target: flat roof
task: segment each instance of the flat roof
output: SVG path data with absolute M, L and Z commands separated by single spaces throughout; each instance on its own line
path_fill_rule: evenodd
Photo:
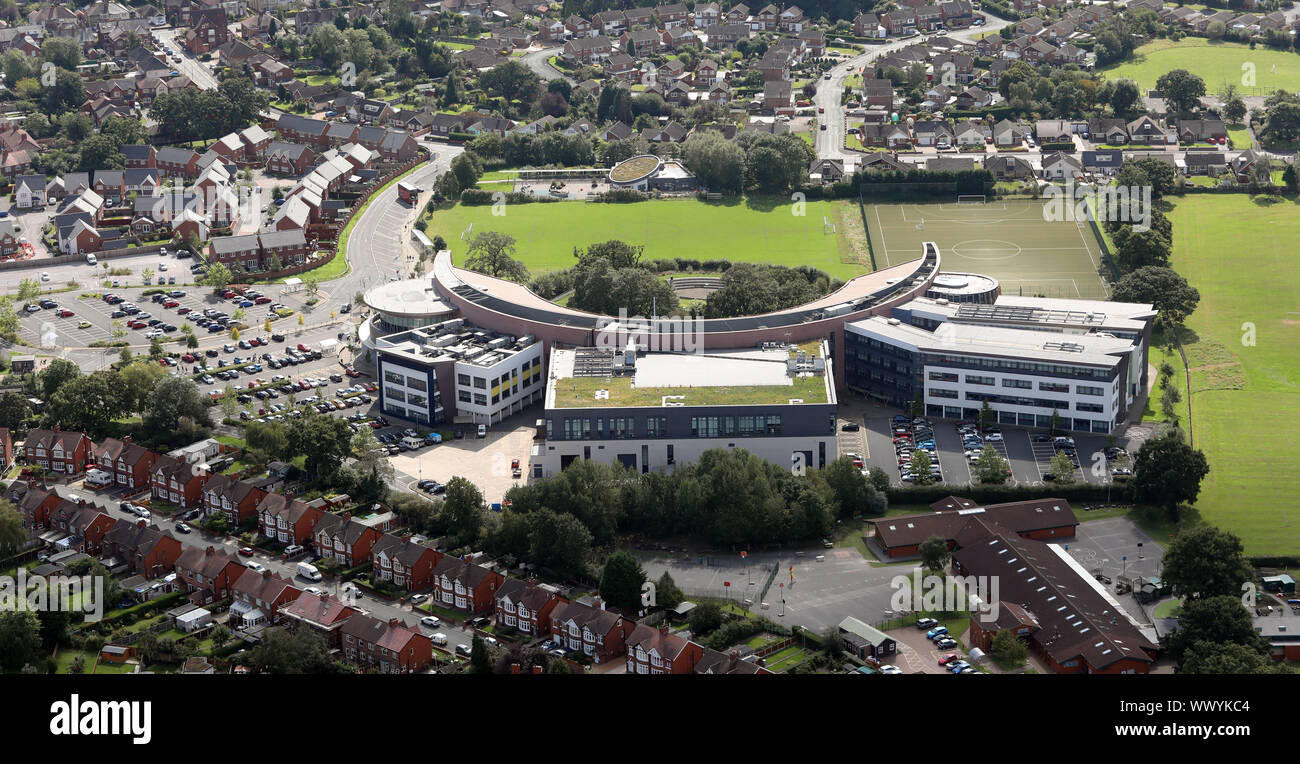
M 950 354 L 969 354 L 1030 359 L 1034 361 L 1109 367 L 1117 365 L 1124 354 L 1131 352 L 1134 346 L 1131 340 L 1092 334 L 1064 334 L 1056 332 L 961 323 L 943 323 L 932 332 L 894 319 L 874 316 L 847 324 L 845 329 L 890 340 L 918 352 Z
M 822 361 L 821 372 L 813 371 L 811 357 L 806 370 L 793 377 L 788 374 L 787 362 L 799 348 L 773 350 L 743 349 L 702 353 L 645 353 L 637 355 L 633 371 L 617 365 L 608 374 L 583 370 L 585 350 L 556 349 L 552 351 L 546 408 L 589 408 L 705 406 L 726 405 L 787 405 L 835 403 L 835 394 L 828 361 Z M 805 343 L 816 348 L 819 361 L 824 352 L 820 343 Z M 609 354 L 612 358 L 621 360 L 622 354 Z
M 380 285 L 367 291 L 363 298 L 366 304 L 381 314 L 422 317 L 453 313 L 455 308 L 442 300 L 433 286 L 431 278 L 425 278 L 401 280 Z

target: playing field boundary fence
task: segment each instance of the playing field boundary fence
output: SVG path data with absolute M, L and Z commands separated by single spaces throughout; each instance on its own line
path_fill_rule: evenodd
M 1097 222 L 1094 215 L 1089 215 L 1087 221 L 1101 252 L 1102 258 L 1110 273 L 1112 281 L 1118 281 L 1120 277 L 1111 252 L 1103 232 Z

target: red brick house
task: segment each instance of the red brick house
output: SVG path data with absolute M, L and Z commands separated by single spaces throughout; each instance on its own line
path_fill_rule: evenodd
M 492 610 L 495 593 L 505 581 L 500 574 L 478 565 L 448 556 L 437 565 L 434 571 L 434 600 L 441 606 L 476 615 Z
M 295 631 L 300 628 L 309 628 L 321 636 L 330 648 L 339 648 L 342 642 L 341 629 L 346 621 L 357 615 L 358 611 L 327 593 L 316 594 L 302 593 L 290 604 L 282 609 L 282 613 L 291 631 Z
M 229 595 L 232 585 L 247 569 L 236 556 L 207 545 L 207 548 L 187 547 L 176 560 L 175 565 L 179 588 L 190 593 L 190 600 L 198 605 L 224 598 Z
M 193 508 L 201 502 L 203 485 L 211 475 L 195 464 L 170 456 L 164 455 L 159 457 L 151 469 L 152 496 L 156 500 L 184 508 Z
M 513 578 L 506 578 L 495 595 L 496 621 L 499 627 L 514 628 L 531 637 L 540 637 L 550 634 L 552 613 L 556 607 L 568 602 L 551 588 Z
M 268 492 L 249 483 L 224 474 L 215 474 L 203 485 L 203 508 L 206 515 L 223 514 L 230 526 L 237 526 L 257 516 L 257 509 Z
M 371 547 L 381 538 L 381 533 L 373 527 L 366 525 L 355 519 L 348 512 L 341 515 L 323 514 L 317 522 L 312 534 L 312 543 L 316 553 L 323 558 L 333 560 L 346 569 L 356 567 L 370 560 Z
M 348 619 L 341 627 L 343 656 L 348 662 L 386 674 L 402 674 L 419 673 L 428 670 L 432 662 L 432 642 L 429 637 L 405 626 L 397 619 L 384 621 L 365 615 L 358 614 Z
M 443 553 L 429 547 L 387 534 L 382 534 L 381 538 L 373 545 L 370 554 L 375 580 L 390 582 L 395 586 L 411 591 L 424 591 L 433 586 L 433 571 L 443 558 Z
M 77 548 L 81 551 L 88 554 L 97 555 L 101 553 L 104 537 L 114 526 L 116 522 L 114 518 L 92 506 L 85 506 L 74 521 L 75 533 L 80 537 L 81 541 Z
M 264 536 L 284 544 L 306 545 L 312 537 L 316 524 L 323 514 L 320 510 L 299 499 L 291 499 L 276 493 L 268 493 L 256 507 L 260 533 Z
M 125 564 L 132 573 L 150 578 L 161 576 L 171 572 L 182 551 L 181 543 L 168 532 L 164 532 L 157 525 L 150 525 L 143 519 L 136 520 L 118 519 L 111 530 L 104 535 L 101 554 L 111 571 L 118 564 Z
M 129 437 L 123 441 L 110 437 L 94 449 L 93 462 L 96 467 L 115 476 L 115 485 L 131 492 L 149 488 L 151 468 L 160 456 L 155 452 L 131 441 Z
M 49 524 L 51 514 L 64 499 L 53 491 L 36 486 L 31 486 L 18 502 L 17 507 L 23 518 L 23 526 L 34 531 L 45 529 Z
M 290 580 L 266 570 L 260 573 L 246 568 L 231 585 L 232 604 L 230 611 L 232 622 L 238 621 L 247 627 L 265 623 L 276 624 L 283 622 L 282 610 L 295 602 L 302 593 Z
M 40 429 L 30 430 L 24 443 L 26 463 L 59 473 L 73 475 L 83 473 L 87 463 L 91 460 L 93 444 L 89 437 L 80 432 L 63 431 L 56 428 L 52 430 Z
M 656 627 L 638 623 L 626 640 L 627 674 L 688 674 L 693 672 L 697 663 L 703 656 L 702 646 L 669 632 L 667 623 L 663 622 Z
M 635 627 L 635 623 L 598 605 L 591 605 L 580 602 L 572 602 L 556 607 L 552 614 L 552 636 L 563 646 L 585 653 L 598 663 L 603 663 L 626 654 L 625 640 Z

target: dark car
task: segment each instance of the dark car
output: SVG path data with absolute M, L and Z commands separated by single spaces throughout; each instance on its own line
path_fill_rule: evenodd
M 219 351 L 214 348 L 210 348 L 205 351 L 205 355 L 211 358 L 215 358 L 219 357 Z
M 853 422 L 849 422 L 841 425 L 841 431 L 850 432 L 856 432 L 860 430 L 860 424 Z

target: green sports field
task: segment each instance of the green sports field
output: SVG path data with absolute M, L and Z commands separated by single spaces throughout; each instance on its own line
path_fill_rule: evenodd
M 1201 292 L 1201 304 L 1187 322 L 1193 341 L 1184 340 L 1192 373 L 1192 420 L 1195 446 L 1205 452 L 1211 468 L 1196 506 L 1204 520 L 1240 535 L 1249 555 L 1300 554 L 1300 411 L 1300 274 L 1294 264 L 1295 243 L 1300 237 L 1300 206 L 1294 198 L 1269 205 L 1259 196 L 1208 194 L 1178 198 L 1170 215 L 1175 234 L 1173 266 Z
M 786 200 L 749 199 L 714 202 L 685 199 L 622 204 L 589 203 L 576 201 L 507 205 L 502 216 L 493 216 L 493 206 L 456 206 L 434 212 L 426 234 L 444 236 L 458 265 L 462 262 L 468 245 L 462 236 L 472 224 L 473 232 L 494 231 L 514 236 L 518 243 L 518 255 L 533 274 L 573 266 L 573 248 L 614 239 L 645 246 L 645 258 L 725 259 L 788 265 L 811 265 L 844 280 L 871 270 L 856 201 L 810 201 L 801 209 Z
M 939 246 L 943 271 L 985 274 L 999 280 L 1004 293 L 1069 298 L 1106 299 L 1109 295 L 1097 269 L 1101 266 L 1099 246 L 1090 228 L 1071 219 L 1048 222 L 1052 209 L 1040 200 L 997 200 L 982 204 L 868 204 L 867 220 L 878 267 L 882 268 L 919 258 L 923 242 L 932 241 Z
M 1244 95 L 1259 95 L 1280 88 L 1293 92 L 1300 89 L 1300 56 L 1288 51 L 1277 51 L 1258 46 L 1252 51 L 1248 45 L 1210 41 L 1200 38 L 1185 38 L 1181 41 L 1157 40 L 1140 47 L 1135 51 L 1133 59 L 1111 68 L 1103 70 L 1109 80 L 1131 79 L 1137 82 L 1142 90 L 1154 89 L 1158 78 L 1171 70 L 1184 69 L 1202 78 L 1209 93 L 1217 93 L 1228 83 L 1235 84 Z

